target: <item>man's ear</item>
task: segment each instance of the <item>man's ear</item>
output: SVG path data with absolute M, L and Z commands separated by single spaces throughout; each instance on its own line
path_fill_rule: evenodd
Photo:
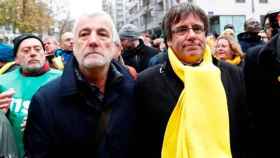
M 19 57 L 17 55 L 15 58 L 15 63 L 18 64 L 19 64 Z
M 172 44 L 170 40 L 167 41 L 167 46 L 170 47 L 172 46 Z

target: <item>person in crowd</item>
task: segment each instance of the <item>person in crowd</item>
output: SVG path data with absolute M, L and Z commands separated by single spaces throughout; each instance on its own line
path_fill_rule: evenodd
M 115 36 L 117 36 L 117 40 L 114 43 L 114 49 L 116 52 L 115 57 L 114 55 L 114 60 L 115 58 L 117 62 L 118 61 L 121 64 L 125 66 L 128 70 L 133 79 L 136 80 L 138 75 L 138 74 L 135 69 L 136 68 L 134 68 L 131 66 L 125 64 L 123 59 L 122 56 L 123 51 L 121 50 L 123 49 L 121 43 L 120 39 L 118 35 Z
M 4 43 L 4 38 L 5 38 L 4 36 L 0 34 L 0 68 L 8 62 L 13 61 L 14 59 L 12 52 L 13 52 L 13 48 L 9 45 Z
M 249 111 L 251 112 L 253 120 L 254 129 L 251 135 L 253 136 L 252 143 L 252 148 L 255 152 L 255 158 L 270 157 L 275 157 L 275 155 L 279 155 L 278 151 L 278 147 L 272 144 L 278 143 L 280 130 L 277 127 L 279 118 L 278 117 L 278 101 L 280 97 L 280 38 L 280 31 L 279 33 L 280 25 L 280 18 L 278 21 L 277 16 L 280 16 L 280 10 L 277 11 L 268 13 L 265 18 L 270 20 L 266 22 L 266 27 L 269 32 L 268 37 L 272 37 L 265 45 L 257 46 L 249 49 L 246 55 L 244 69 L 247 93 L 247 98 L 249 107 Z
M 155 65 L 164 63 L 168 58 L 167 51 L 167 49 L 163 49 L 163 50 L 164 51 L 160 52 L 151 58 L 148 65 L 150 67 Z
M 207 35 L 206 40 L 207 45 L 210 47 L 212 53 L 214 50 L 214 49 L 216 42 L 217 37 L 216 37 L 214 33 L 210 33 L 212 34 Z
M 264 44 L 264 43 L 261 39 L 261 37 L 257 34 L 260 32 L 261 28 L 260 22 L 253 18 L 249 18 L 249 19 L 245 21 L 244 26 L 244 30 L 246 31 L 239 34 L 238 34 L 237 38 L 241 47 L 243 52 L 246 53 L 248 49 L 254 47 L 254 46 Z
M 223 36 L 229 36 L 233 38 L 235 41 L 235 33 L 233 29 L 227 28 L 229 29 L 225 29 L 221 34 Z
M 81 16 L 76 21 L 74 27 L 74 56 L 65 67 L 62 76 L 40 89 L 33 97 L 30 105 L 25 134 L 25 146 L 27 157 L 39 157 L 43 158 L 56 157 L 90 157 L 101 158 L 130 158 L 135 156 L 130 154 L 134 137 L 135 116 L 134 95 L 134 81 L 131 77 L 126 67 L 113 60 L 117 53 L 114 49 L 114 43 L 117 39 L 117 32 L 110 16 L 106 13 L 101 11 Z
M 160 52 L 151 58 L 148 65 L 150 67 L 158 64 L 162 64 L 166 61 L 167 61 L 168 58 L 166 45 L 167 45 L 166 41 L 167 40 L 163 39 L 163 43 L 164 47 L 161 51 L 162 52 Z
M 280 11 L 275 10 L 273 11 L 269 11 L 264 17 L 264 21 L 263 25 L 264 31 L 266 35 L 267 41 L 255 46 L 250 48 L 248 51 L 250 54 L 247 56 L 252 56 L 249 58 L 257 58 L 255 59 L 259 58 L 254 55 L 256 55 L 258 56 L 256 52 L 259 52 L 264 46 L 264 44 L 272 40 L 272 35 L 273 35 L 277 34 L 278 30 L 278 23 L 276 18 L 276 14 Z M 253 57 L 251 54 L 254 54 Z M 250 60 L 247 61 L 250 63 Z M 253 53 L 250 52 L 255 52 Z
M 174 6 L 167 12 L 162 23 L 165 36 L 167 40 L 168 52 L 168 59 L 164 64 L 155 66 L 146 70 L 139 74 L 135 89 L 136 93 L 137 113 L 137 138 L 135 150 L 138 150 L 136 157 L 155 158 L 204 158 L 208 157 L 215 158 L 232 158 L 246 157 L 247 151 L 247 140 L 249 124 L 248 112 L 246 107 L 245 94 L 245 88 L 242 71 L 236 66 L 223 62 L 217 61 L 213 63 L 210 49 L 206 44 L 206 36 L 208 28 L 208 18 L 206 14 L 202 9 L 195 5 L 190 3 L 181 3 L 180 5 Z
M 56 57 L 61 56 L 62 60 L 64 64 L 65 65 L 70 59 L 71 58 L 73 57 L 73 33 L 71 32 L 66 32 L 62 34 L 60 40 L 60 48 L 56 50 L 55 55 Z
M 234 40 L 232 36 L 227 35 L 221 36 L 216 40 L 216 43 L 214 52 L 213 56 L 219 60 L 222 60 L 228 63 L 240 66 L 242 67 L 244 64 L 243 60 L 244 60 L 245 55 L 242 51 L 240 46 L 238 42 Z
M 5 36 L 4 38 L 4 36 L 0 34 L 0 75 L 13 70 L 16 68 L 16 63 L 14 62 L 13 49 L 10 45 L 4 43 Z
M 166 48 L 164 42 L 163 38 L 155 38 L 152 42 L 152 47 L 158 50 L 159 54 L 161 52 Z
M 147 46 L 152 47 L 152 42 L 151 35 L 147 32 L 143 32 L 145 33 L 141 33 L 139 37 L 139 38 L 143 40 L 144 44 Z
M 275 32 L 279 32 L 275 29 L 277 29 L 277 22 L 278 24 L 276 17 L 277 19 L 276 15 L 278 11 L 279 13 L 279 10 L 274 11 L 276 10 L 272 11 L 270 11 L 265 15 L 264 20 L 263 27 L 265 32 L 267 36 L 268 41 L 270 41 L 272 39 L 272 35 L 275 34 L 277 33 Z M 276 16 L 275 17 L 275 18 L 272 17 Z M 273 22 L 270 22 L 271 21 Z
M 123 51 L 122 56 L 124 60 L 125 64 L 133 67 L 136 69 L 137 73 L 139 73 L 148 67 L 148 65 L 150 58 L 157 54 L 157 50 L 148 46 L 145 45 L 142 39 L 139 38 L 139 33 L 138 29 L 135 25 L 131 24 L 126 24 L 119 30 L 119 34 L 124 53 Z
M 0 76 L 0 107 L 5 113 L 6 111 L 7 116 L 10 121 L 13 128 L 13 132 L 15 136 L 17 147 L 19 151 L 19 157 L 21 158 L 24 156 L 23 137 L 23 132 L 26 118 L 30 102 L 33 95 L 40 87 L 61 74 L 59 71 L 54 70 L 50 69 L 46 61 L 44 49 L 42 40 L 38 37 L 32 34 L 23 34 L 13 39 L 14 47 L 13 51 L 15 58 L 17 64 L 18 62 L 19 67 L 13 71 Z
M 46 53 L 46 57 L 50 67 L 56 69 L 62 70 L 64 67 L 61 57 L 61 56 L 56 57 L 55 54 L 55 52 L 58 48 L 58 43 L 56 39 L 53 37 L 49 36 L 47 37 L 43 40 L 44 44 L 45 51 Z
M 6 117 L 4 112 L 1 109 L 0 112 L 0 148 L 0 157 L 3 158 L 18 158 L 18 154 L 14 137 L 12 130 L 12 128 L 9 121 Z M 0 96 L 1 98 L 1 93 Z
M 58 42 L 55 38 L 51 36 L 46 36 L 48 37 L 45 37 L 43 41 L 44 43 L 44 45 L 46 56 L 54 56 L 55 52 L 59 47 L 59 43 Z
M 235 31 L 235 28 L 233 24 L 226 24 L 224 27 L 224 31 L 227 29 L 233 29 L 231 30 Z
M 258 34 L 261 38 L 261 40 L 265 43 L 267 43 L 269 40 L 268 36 L 265 30 L 261 30 Z

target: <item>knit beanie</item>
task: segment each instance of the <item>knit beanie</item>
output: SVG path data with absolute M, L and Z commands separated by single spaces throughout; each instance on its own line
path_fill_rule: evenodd
M 14 56 L 16 56 L 18 49 L 22 41 L 24 41 L 26 39 L 30 38 L 34 38 L 38 40 L 39 40 L 42 45 L 43 49 L 45 50 L 43 42 L 38 36 L 28 33 L 24 33 L 26 34 L 23 34 L 19 36 L 18 36 L 13 40 L 14 46 L 13 52 Z

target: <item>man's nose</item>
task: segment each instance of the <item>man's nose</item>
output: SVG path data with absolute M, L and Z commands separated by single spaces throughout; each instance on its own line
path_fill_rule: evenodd
M 187 33 L 186 32 L 187 39 L 193 39 L 196 35 L 196 33 L 192 30 L 194 29 L 189 29 Z
M 96 33 L 91 33 L 89 37 L 89 45 L 92 46 L 96 46 L 98 40 L 97 37 Z
M 33 57 L 37 56 L 37 51 L 35 49 L 31 49 L 30 56 Z

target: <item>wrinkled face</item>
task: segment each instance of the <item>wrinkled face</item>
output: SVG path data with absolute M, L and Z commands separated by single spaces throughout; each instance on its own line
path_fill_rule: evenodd
M 69 51 L 73 51 L 73 34 L 69 32 L 65 33 L 64 33 L 61 38 L 61 42 L 60 45 L 63 50 Z
M 217 42 L 215 51 L 215 55 L 218 59 L 223 60 L 231 59 L 233 58 L 233 54 L 231 49 L 230 46 L 229 42 L 225 39 L 219 39 Z
M 26 72 L 35 72 L 39 70 L 43 67 L 46 62 L 45 53 L 43 49 L 43 47 L 40 41 L 34 38 L 29 38 L 27 39 L 26 39 L 21 42 L 19 47 L 18 50 L 16 58 L 16 62 L 21 66 L 23 71 Z
M 53 55 L 55 51 L 58 47 L 57 43 L 53 40 L 52 39 L 48 39 L 44 41 L 44 45 L 46 54 L 46 56 Z
M 79 64 L 80 69 L 90 69 L 94 68 L 103 67 L 109 65 L 116 52 L 114 49 L 114 45 L 112 37 L 112 26 L 107 17 L 103 16 L 97 16 L 93 17 L 81 17 L 77 24 L 74 36 L 74 54 Z
M 259 22 L 254 19 L 250 19 L 248 20 L 246 25 L 247 25 L 246 31 L 248 32 L 252 32 L 256 33 L 260 32 L 261 28 L 261 26 Z
M 183 18 L 176 24 L 172 24 L 171 28 L 172 32 L 172 39 L 171 39 L 167 42 L 169 47 L 172 48 L 175 54 L 180 61 L 187 64 L 194 64 L 200 62 L 203 57 L 203 52 L 205 47 L 206 39 L 204 28 L 204 25 L 202 21 L 199 17 L 192 14 L 191 14 Z

